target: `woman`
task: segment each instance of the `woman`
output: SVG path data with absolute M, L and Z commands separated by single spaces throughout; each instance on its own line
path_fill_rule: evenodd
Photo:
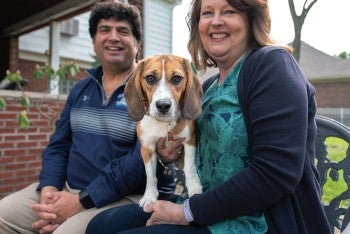
M 189 16 L 190 39 L 188 45 L 193 61 L 197 68 L 218 67 L 219 73 L 205 82 L 203 86 L 205 92 L 202 101 L 203 112 L 197 121 L 198 141 L 196 164 L 204 190 L 203 194 L 195 195 L 181 205 L 166 201 L 157 201 L 144 208 L 145 212 L 136 206 L 123 207 L 105 211 L 93 219 L 88 226 L 87 233 L 103 233 L 104 227 L 111 226 L 111 233 L 125 230 L 125 233 L 286 233 L 330 233 L 323 207 L 320 201 L 320 190 L 317 171 L 314 162 L 314 145 L 316 130 L 315 119 L 316 106 L 314 98 L 315 90 L 304 77 L 298 65 L 289 53 L 290 48 L 278 45 L 269 35 L 270 27 L 270 18 L 267 0 L 193 0 Z M 172 151 L 175 147 L 163 149 L 164 145 L 159 143 L 157 149 L 164 161 L 173 161 Z

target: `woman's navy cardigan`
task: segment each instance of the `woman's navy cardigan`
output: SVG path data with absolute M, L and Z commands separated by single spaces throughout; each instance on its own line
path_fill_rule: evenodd
M 190 207 L 196 222 L 201 225 L 209 225 L 222 220 L 244 215 L 248 215 L 258 211 L 264 211 L 265 217 L 268 224 L 268 233 L 323 233 L 330 233 L 324 209 L 320 201 L 320 193 L 319 176 L 314 163 L 314 156 L 316 125 L 314 117 L 316 112 L 315 93 L 314 87 L 305 79 L 299 66 L 290 54 L 283 49 L 272 46 L 268 46 L 252 51 L 243 65 L 238 78 L 238 93 L 240 105 L 243 112 L 249 139 L 249 151 L 252 159 L 247 167 L 216 188 L 199 195 L 195 195 L 190 198 Z M 209 78 L 203 85 L 205 90 L 213 80 Z

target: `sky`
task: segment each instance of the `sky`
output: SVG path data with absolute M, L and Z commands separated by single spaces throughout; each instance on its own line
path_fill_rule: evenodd
M 350 54 L 350 0 L 318 0 L 310 10 L 303 25 L 301 40 L 313 47 L 332 56 L 337 55 L 345 51 Z M 282 43 L 288 43 L 292 41 L 294 37 L 294 33 L 293 22 L 289 10 L 288 0 L 269 0 L 271 20 L 271 36 L 276 40 Z M 185 57 L 190 58 L 187 51 L 188 29 L 185 21 L 185 17 L 189 8 L 190 0 L 182 0 L 182 4 L 174 7 L 173 35 L 173 53 Z M 298 16 L 302 9 L 302 5 L 305 0 L 294 0 L 296 7 Z

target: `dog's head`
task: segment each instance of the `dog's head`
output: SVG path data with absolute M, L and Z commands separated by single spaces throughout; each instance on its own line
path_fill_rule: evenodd
M 201 83 L 193 73 L 191 66 L 188 60 L 184 58 L 172 55 L 157 55 L 146 58 L 138 63 L 137 67 L 133 75 L 127 83 L 125 89 L 125 95 L 128 106 L 128 113 L 130 117 L 136 121 L 140 121 L 143 117 L 146 114 L 160 121 L 169 121 L 180 117 L 193 120 L 199 117 L 202 111 L 201 107 L 202 91 Z

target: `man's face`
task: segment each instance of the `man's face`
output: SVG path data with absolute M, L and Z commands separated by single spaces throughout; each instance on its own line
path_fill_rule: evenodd
M 136 53 L 137 55 L 138 44 L 137 40 L 133 37 L 131 26 L 127 21 L 117 21 L 113 19 L 101 19 L 97 27 L 97 31 L 95 37 L 93 41 L 94 50 L 98 59 L 99 59 L 102 65 L 108 65 L 125 66 L 129 66 L 135 61 Z

